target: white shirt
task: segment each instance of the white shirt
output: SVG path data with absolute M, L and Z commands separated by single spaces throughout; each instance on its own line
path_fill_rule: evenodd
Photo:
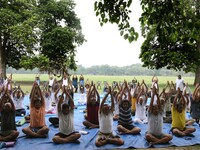
M 135 119 L 145 120 L 146 118 L 146 105 L 144 102 L 142 105 L 138 103 L 136 103 L 136 108 Z
M 79 96 L 80 96 L 78 102 L 82 104 L 86 104 L 86 93 L 80 93 Z
M 151 113 L 148 113 L 148 130 L 147 130 L 148 132 L 157 136 L 158 136 L 162 135 L 163 121 L 163 115 L 160 111 L 158 114 L 159 115 L 155 115 Z
M 47 112 L 53 110 L 51 98 L 51 95 L 47 96 L 49 97 L 44 96 L 45 102 L 45 111 Z
M 176 79 L 176 90 L 178 90 L 178 86 L 182 92 L 183 91 L 184 85 L 184 80 L 182 79 Z
M 54 79 L 50 79 L 49 82 L 49 86 L 52 86 L 54 82 Z
M 16 96 L 14 97 L 13 98 L 13 102 L 15 106 L 15 108 L 16 110 L 25 108 L 23 107 L 23 103 L 24 97 L 17 98 Z
M 69 114 L 65 115 L 61 112 L 58 113 L 59 119 L 59 131 L 63 134 L 68 135 L 73 132 L 74 132 L 74 110 L 70 110 Z
M 113 113 L 111 112 L 107 115 L 105 115 L 102 111 L 101 114 L 99 110 L 99 122 L 100 128 L 99 126 L 99 131 L 103 133 L 112 133 L 113 129 Z
M 62 86 L 68 86 L 68 79 L 66 78 L 65 80 L 63 77 L 63 81 Z

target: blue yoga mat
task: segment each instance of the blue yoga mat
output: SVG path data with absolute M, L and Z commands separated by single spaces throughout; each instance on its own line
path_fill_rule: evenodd
M 160 148 L 164 148 L 172 146 L 189 146 L 193 145 L 200 144 L 200 127 L 196 124 L 195 123 L 193 127 L 197 128 L 195 134 L 194 132 L 195 137 L 183 137 L 181 138 L 173 136 L 173 139 L 167 144 L 160 144 L 151 146 L 145 139 L 145 133 L 147 129 L 147 125 L 145 124 L 137 124 L 138 127 L 141 128 L 141 134 L 137 135 L 119 135 L 125 142 L 123 146 L 118 146 L 110 144 L 100 147 L 96 147 L 95 144 L 96 136 L 97 138 L 98 129 L 92 129 L 90 130 L 85 128 L 82 124 L 84 120 L 84 115 L 83 110 L 84 110 L 86 106 L 84 105 L 78 105 L 79 94 L 78 96 L 77 92 L 74 96 L 74 99 L 75 103 L 78 107 L 79 108 L 75 109 L 74 118 L 75 130 L 79 131 L 81 130 L 88 131 L 89 133 L 85 135 L 81 135 L 80 142 L 80 144 L 71 143 L 63 144 L 56 144 L 52 142 L 52 138 L 53 138 L 55 134 L 59 132 L 58 129 L 53 127 L 48 120 L 50 116 L 51 117 L 55 117 L 57 115 L 53 114 L 47 114 L 45 118 L 46 119 L 46 123 L 50 130 L 47 138 L 27 138 L 23 132 L 22 131 L 23 128 L 29 125 L 27 123 L 22 126 L 18 127 L 17 128 L 17 129 L 20 133 L 18 138 L 14 146 L 15 147 L 10 147 L 9 150 L 57 150 L 62 149 L 79 150 L 106 149 L 117 149 L 138 148 L 147 148 L 151 147 Z M 163 132 L 168 134 L 171 128 L 171 124 L 164 123 L 163 128 Z M 24 103 L 25 105 L 29 105 L 29 95 L 26 95 Z M 114 126 L 114 133 L 117 134 L 117 121 L 114 121 L 113 128 Z M 22 118 L 20 117 L 16 117 L 16 121 L 20 120 Z M 27 110 L 27 115 L 29 112 L 29 110 Z M 7 148 L 3 148 L 1 149 L 5 149 Z M 102 99 L 102 94 L 101 97 Z

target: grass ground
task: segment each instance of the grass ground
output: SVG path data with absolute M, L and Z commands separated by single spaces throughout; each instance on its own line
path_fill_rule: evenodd
M 113 81 L 122 82 L 125 80 L 129 82 L 134 78 L 134 76 L 108 76 L 92 75 L 84 75 L 85 83 L 88 78 L 89 82 L 93 81 L 96 85 L 99 80 L 101 83 L 102 88 L 103 88 L 103 84 L 105 80 L 106 81 L 111 85 Z M 16 85 L 20 84 L 23 90 L 29 92 L 31 88 L 31 86 L 35 79 L 35 74 L 13 74 L 13 80 Z M 160 89 L 161 89 L 166 86 L 167 81 L 173 81 L 175 84 L 175 82 L 177 78 L 176 76 L 158 76 L 158 78 Z M 147 85 L 148 86 L 150 87 L 151 83 L 152 76 L 135 76 L 136 80 L 137 79 L 140 83 L 143 79 Z M 194 86 L 193 87 L 194 77 L 184 77 L 183 75 L 184 80 L 188 83 L 193 92 Z M 41 82 L 43 83 L 47 81 L 48 81 L 48 75 L 46 74 L 41 74 L 40 77 Z M 57 80 L 60 80 L 62 78 L 57 78 Z M 99 90 L 99 92 L 102 92 L 102 90 Z M 78 76 L 79 78 L 79 75 Z

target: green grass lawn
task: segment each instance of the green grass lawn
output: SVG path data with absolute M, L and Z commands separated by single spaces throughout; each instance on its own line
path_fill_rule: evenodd
M 131 82 L 131 81 L 134 77 L 134 76 L 111 76 L 93 75 L 84 75 L 85 82 L 88 78 L 89 82 L 93 81 L 96 85 L 99 80 L 101 83 L 102 88 L 103 86 L 103 82 L 106 81 L 111 85 L 113 81 L 117 81 L 117 82 L 121 81 L 122 83 L 125 79 L 127 82 Z M 13 74 L 13 80 L 16 85 L 20 84 L 23 90 L 29 92 L 31 88 L 31 83 L 34 82 L 35 78 L 35 74 Z M 177 78 L 176 76 L 158 76 L 159 85 L 160 89 L 161 89 L 166 86 L 167 81 L 173 81 L 175 84 L 175 82 Z M 135 76 L 135 78 L 141 83 L 141 82 L 143 79 L 149 88 L 151 86 L 151 82 L 152 76 Z M 194 86 L 193 85 L 194 81 L 194 77 L 185 77 L 183 76 L 184 81 L 188 83 L 192 91 L 194 90 Z M 41 74 L 40 77 L 41 83 L 48 81 L 48 75 L 46 74 Z M 57 80 L 60 80 L 62 78 L 57 78 Z M 25 84 L 25 82 L 29 82 L 29 84 Z M 102 92 L 100 89 L 99 92 Z M 80 76 L 79 74 L 78 77 Z

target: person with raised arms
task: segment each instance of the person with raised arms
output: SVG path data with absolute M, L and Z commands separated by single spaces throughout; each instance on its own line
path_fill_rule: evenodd
M 99 112 L 99 129 L 98 136 L 97 136 L 95 144 L 97 147 L 102 146 L 108 144 L 123 145 L 124 143 L 124 142 L 119 136 L 115 135 L 113 135 L 113 117 L 114 105 L 114 101 L 111 92 L 111 88 L 110 85 L 107 93 L 103 99 L 100 105 Z M 107 100 L 108 95 L 111 95 L 111 106 L 110 106 L 107 104 L 105 104 L 106 98 Z
M 81 143 L 77 140 L 81 137 L 80 133 L 76 132 L 75 133 L 74 124 L 74 102 L 72 98 L 64 86 L 62 94 L 59 99 L 57 107 L 58 114 L 59 120 L 59 133 L 55 134 L 55 135 L 52 140 L 53 140 L 53 142 L 58 144 L 69 143 Z M 64 95 L 65 93 L 65 97 Z
M 22 132 L 28 136 L 28 137 L 39 138 L 43 138 L 47 137 L 48 131 L 49 133 L 49 129 L 46 125 L 45 120 L 45 101 L 43 95 L 39 86 L 36 82 L 34 82 L 30 101 L 30 125 L 27 127 L 22 129 Z
M 163 144 L 168 143 L 171 139 L 172 141 L 172 136 L 169 134 L 164 134 L 162 130 L 163 128 L 163 109 L 164 111 L 163 105 L 161 105 L 160 99 L 158 93 L 157 94 L 157 89 L 154 85 L 152 88 L 152 93 L 150 105 L 148 111 L 148 122 L 147 131 L 145 136 L 147 141 L 151 144 Z

